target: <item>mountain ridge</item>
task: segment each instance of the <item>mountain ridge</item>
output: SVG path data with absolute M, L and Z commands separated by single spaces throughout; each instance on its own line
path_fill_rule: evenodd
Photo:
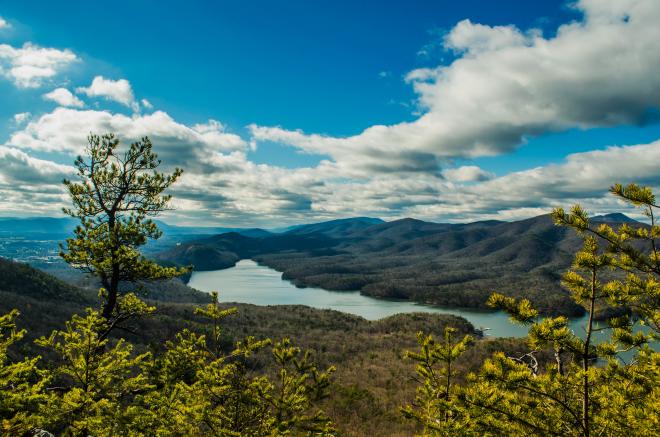
M 574 254 L 582 244 L 581 238 L 572 230 L 554 225 L 550 214 L 512 222 L 488 221 L 460 224 L 436 223 L 409 218 L 373 224 L 349 220 L 318 223 L 299 232 L 289 232 L 256 238 L 231 234 L 223 234 L 183 244 L 155 256 L 159 261 L 194 266 L 196 270 L 213 270 L 231 267 L 240 259 L 249 258 L 282 272 L 282 277 L 301 287 L 310 286 L 339 291 L 357 291 L 376 297 L 409 299 L 430 304 L 483 308 L 490 293 L 496 290 L 512 296 L 529 298 L 540 311 L 574 316 L 582 314 L 583 309 L 574 303 L 560 285 L 560 274 L 570 266 Z M 624 215 L 604 216 L 601 220 L 615 225 L 633 220 Z

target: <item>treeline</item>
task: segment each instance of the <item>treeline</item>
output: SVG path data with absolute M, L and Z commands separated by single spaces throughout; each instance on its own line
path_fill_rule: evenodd
M 408 299 L 428 304 L 452 307 L 488 309 L 487 300 L 493 290 L 500 290 L 509 296 L 528 298 L 543 314 L 566 315 L 572 317 L 584 315 L 584 309 L 571 300 L 569 294 L 559 284 L 561 278 L 559 267 L 544 266 L 522 273 L 515 265 L 507 264 L 495 265 L 456 261 L 448 262 L 443 260 L 429 261 L 429 256 L 414 256 L 409 257 L 361 254 L 353 256 L 341 255 L 330 257 L 317 257 L 300 254 L 281 253 L 256 256 L 255 261 L 282 272 L 282 277 L 300 287 L 315 287 L 338 291 L 356 291 L 374 297 Z

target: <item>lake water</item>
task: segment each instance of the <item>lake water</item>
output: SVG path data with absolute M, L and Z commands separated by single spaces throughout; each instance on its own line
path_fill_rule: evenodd
M 204 292 L 218 291 L 221 302 L 237 302 L 261 305 L 303 305 L 323 309 L 331 309 L 361 316 L 369 320 L 375 320 L 399 313 L 423 312 L 443 314 L 451 314 L 464 317 L 477 328 L 488 328 L 487 334 L 492 336 L 507 337 L 520 337 L 527 334 L 526 328 L 510 323 L 507 315 L 501 312 L 492 312 L 455 308 L 446 308 L 420 304 L 409 301 L 390 300 L 374 298 L 362 295 L 358 292 L 332 291 L 316 288 L 297 288 L 291 282 L 282 280 L 281 273 L 265 266 L 261 266 L 251 260 L 240 260 L 235 267 L 222 270 L 199 272 L 193 272 L 188 285 Z M 585 318 L 572 320 L 573 328 L 578 335 L 582 332 Z

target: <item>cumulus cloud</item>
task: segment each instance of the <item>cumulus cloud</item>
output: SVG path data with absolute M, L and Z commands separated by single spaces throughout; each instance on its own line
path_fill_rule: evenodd
M 153 109 L 153 105 L 151 104 L 149 100 L 146 99 L 142 99 L 141 102 L 142 106 L 147 109 Z
M 2 183 L 13 184 L 31 183 L 44 184 L 59 184 L 64 177 L 69 177 L 75 174 L 75 170 L 72 166 L 62 165 L 51 161 L 35 158 L 30 156 L 23 151 L 10 147 L 4 146 L 0 146 L 0 160 L 1 166 L 0 179 Z
M 466 52 L 472 54 L 483 52 L 495 51 L 506 48 L 529 45 L 533 42 L 532 38 L 525 36 L 514 26 L 490 26 L 472 23 L 468 18 L 460 22 L 448 33 L 444 39 L 444 47 L 459 52 Z
M 0 16 L 0 29 L 6 29 L 12 26 L 4 19 Z
M 82 153 L 87 142 L 85 137 L 90 133 L 102 133 L 113 132 L 126 141 L 134 141 L 148 135 L 158 149 L 165 162 L 193 167 L 208 165 L 218 153 L 229 152 L 246 149 L 247 143 L 237 135 L 225 131 L 221 124 L 213 120 L 207 123 L 190 127 L 177 122 L 164 112 L 158 111 L 145 115 L 135 115 L 131 117 L 121 114 L 114 114 L 108 111 L 80 110 L 58 107 L 54 111 L 43 115 L 12 135 L 8 143 L 19 148 L 40 151 L 65 153 L 71 155 Z
M 60 106 L 79 107 L 83 107 L 84 103 L 77 97 L 66 88 L 57 88 L 50 92 L 43 95 L 43 99 L 55 102 Z
M 580 202 L 593 213 L 603 213 L 621 211 L 622 205 L 607 193 L 607 188 L 614 182 L 628 183 L 634 182 L 660 189 L 660 140 L 649 144 L 610 147 L 606 149 L 569 155 L 563 162 L 512 173 L 484 181 L 467 183 L 434 177 L 428 174 L 402 175 L 378 175 L 366 181 L 331 181 L 311 190 L 314 210 L 332 216 L 373 215 L 387 218 L 416 217 L 435 221 L 464 222 L 488 219 L 512 220 L 548 213 L 554 206 L 568 206 L 574 202 Z
M 15 215 L 55 213 L 65 204 L 66 197 L 61 182 L 63 178 L 75 176 L 75 169 L 71 166 L 62 165 L 51 161 L 35 158 L 18 149 L 0 145 L 0 209 L 4 214 Z
M 96 76 L 93 80 L 89 87 L 77 87 L 76 92 L 85 94 L 89 97 L 103 97 L 109 100 L 114 101 L 131 108 L 135 111 L 139 110 L 139 105 L 135 99 L 132 88 L 128 80 L 124 79 L 115 80 L 107 79 L 102 76 Z
M 648 144 L 627 146 L 613 146 L 606 149 L 573 154 L 568 156 L 563 163 L 544 166 L 524 171 L 516 172 L 462 190 L 461 194 L 475 199 L 479 198 L 482 205 L 488 208 L 501 208 L 524 207 L 549 205 L 565 199 L 600 199 L 612 183 L 617 182 L 627 183 L 633 182 L 654 187 L 660 186 L 660 140 Z
M 40 47 L 31 43 L 26 43 L 20 48 L 16 48 L 6 44 L 0 44 L 0 75 L 4 76 L 9 79 L 19 88 L 37 88 L 44 84 L 46 80 L 50 79 L 79 59 L 76 55 L 68 49 L 62 50 L 51 48 Z
M 442 177 L 427 172 L 375 174 L 368 178 L 349 178 L 341 165 L 326 159 L 317 166 L 290 169 L 249 161 L 246 142 L 226 132 L 222 124 L 214 120 L 188 127 L 177 122 L 164 113 L 130 117 L 99 111 L 58 108 L 51 113 L 34 120 L 12 137 L 11 146 L 0 150 L 0 196 L 27 203 L 29 196 L 43 198 L 44 203 L 29 206 L 55 212 L 62 202 L 58 181 L 70 170 L 66 166 L 30 157 L 31 151 L 56 152 L 71 159 L 85 143 L 84 133 L 87 128 L 98 132 L 115 131 L 124 139 L 150 135 L 167 169 L 175 165 L 184 167 L 185 171 L 181 181 L 172 188 L 176 210 L 164 218 L 192 222 L 210 222 L 241 226 L 266 226 L 361 215 L 377 216 L 392 219 L 410 216 L 437 221 L 467 221 L 487 219 L 518 219 L 548 212 L 551 207 L 579 201 L 596 213 L 616 211 L 622 207 L 606 195 L 607 187 L 614 182 L 637 182 L 660 188 L 660 141 L 639 145 L 610 147 L 606 149 L 569 155 L 563 162 L 496 177 L 475 165 L 442 170 Z
M 449 65 L 414 70 L 406 76 L 418 96 L 418 104 L 423 113 L 418 119 L 389 126 L 381 125 L 371 126 L 359 134 L 347 137 L 334 137 L 275 127 L 252 125 L 250 129 L 255 141 L 274 141 L 290 145 L 307 152 L 329 156 L 348 171 L 438 171 L 442 162 L 452 159 L 495 155 L 510 152 L 525 142 L 528 137 L 551 131 L 645 123 L 650 118 L 649 108 L 660 107 L 660 32 L 660 3 L 653 0 L 604 1 L 582 0 L 575 5 L 584 15 L 582 20 L 560 26 L 554 36 L 546 38 L 536 31 L 524 32 L 511 26 L 486 26 L 462 20 L 444 38 L 445 48 L 459 52 L 460 56 Z
M 449 180 L 459 182 L 471 182 L 488 180 L 493 178 L 494 174 L 486 171 L 477 166 L 460 166 L 462 167 L 446 169 L 442 171 L 442 175 Z
M 488 219 L 512 220 L 548 213 L 553 206 L 566 206 L 578 201 L 595 213 L 621 211 L 621 205 L 606 193 L 612 182 L 636 182 L 659 188 L 660 184 L 660 142 L 629 146 L 616 146 L 603 150 L 569 155 L 564 162 L 517 172 L 483 181 L 462 182 L 439 178 L 427 173 L 377 175 L 366 180 L 345 180 L 331 163 L 326 162 L 314 168 L 287 169 L 251 163 L 242 152 L 220 155 L 213 163 L 215 170 L 186 172 L 180 184 L 173 188 L 180 216 L 195 217 L 239 225 L 254 225 L 271 226 L 277 223 L 300 222 L 363 215 L 393 219 L 410 216 L 436 221 L 461 222 Z

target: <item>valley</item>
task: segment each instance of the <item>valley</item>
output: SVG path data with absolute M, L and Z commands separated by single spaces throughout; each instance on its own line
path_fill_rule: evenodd
M 437 306 L 486 310 L 487 297 L 494 291 L 518 298 L 528 298 L 542 313 L 580 317 L 585 310 L 573 301 L 560 284 L 561 275 L 570 265 L 574 254 L 581 244 L 581 239 L 573 230 L 555 226 L 549 216 L 545 215 L 514 222 L 489 221 L 464 224 L 442 224 L 409 219 L 378 223 L 362 218 L 340 220 L 301 226 L 283 233 L 257 237 L 228 233 L 182 243 L 154 255 L 156 261 L 183 266 L 193 266 L 195 271 L 217 270 L 232 267 L 241 259 L 250 259 L 281 272 L 283 278 L 300 287 L 313 287 L 336 291 L 359 291 L 362 295 L 390 299 L 402 299 Z M 632 220 L 621 214 L 599 217 L 595 220 L 615 225 Z

